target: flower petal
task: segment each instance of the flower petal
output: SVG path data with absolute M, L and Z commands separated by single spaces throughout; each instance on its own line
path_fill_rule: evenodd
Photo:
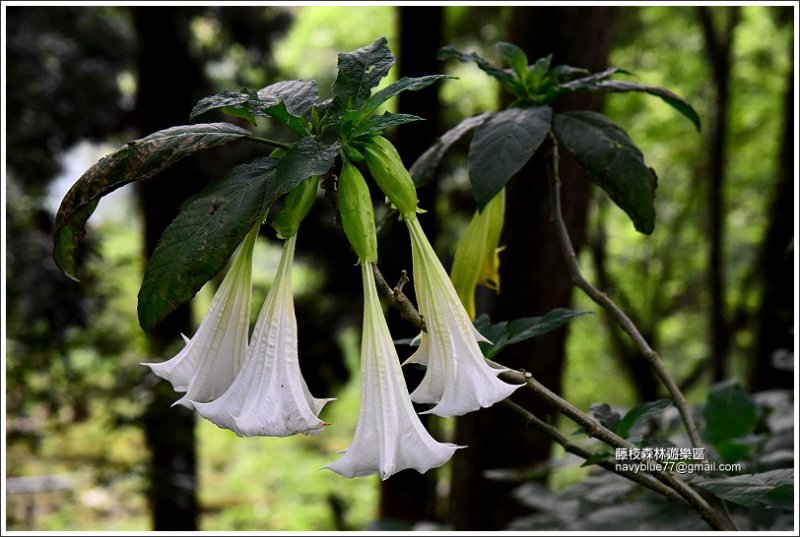
M 233 380 L 240 366 L 247 347 L 251 293 L 252 253 L 259 228 L 260 222 L 247 235 L 235 255 L 234 261 L 213 298 L 208 312 L 191 340 L 183 336 L 186 345 L 178 354 L 168 361 L 157 363 L 144 363 L 158 376 L 170 382 L 175 390 L 187 394 L 175 403 L 192 408 L 192 401 L 210 400 L 222 394 Z
M 420 311 L 426 320 L 427 334 L 423 334 L 420 348 L 406 363 L 426 363 L 427 369 L 424 379 L 411 395 L 412 401 L 420 403 L 437 403 L 434 407 L 424 412 L 446 417 L 461 415 L 493 404 L 507 397 L 521 386 L 507 384 L 496 377 L 506 368 L 499 369 L 488 366 L 477 342 L 485 340 L 473 325 L 452 284 L 415 216 L 411 215 L 406 221 L 411 235 L 415 290 Z
M 299 433 L 318 434 L 326 424 L 317 417 L 323 406 L 332 399 L 317 399 L 310 394 L 299 367 L 297 339 L 297 327 L 292 295 L 292 267 L 296 238 L 294 234 L 285 243 L 278 271 L 260 312 L 242 368 L 226 392 L 212 402 L 195 402 L 194 407 L 202 415 L 220 427 L 230 429 L 240 436 L 288 436 Z
M 393 342 L 380 306 L 370 263 L 362 261 L 362 271 L 365 299 L 361 354 L 361 406 L 353 441 L 342 457 L 326 467 L 346 477 L 358 477 L 379 473 L 383 480 L 404 469 L 412 468 L 421 473 L 446 463 L 461 446 L 437 442 L 423 426 L 411 403 Z

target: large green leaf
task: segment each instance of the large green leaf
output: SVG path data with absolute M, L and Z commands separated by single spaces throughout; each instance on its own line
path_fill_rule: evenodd
M 390 84 L 381 90 L 371 95 L 365 102 L 363 107 L 364 113 L 370 113 L 377 109 L 379 106 L 392 97 L 404 91 L 414 91 L 422 89 L 443 78 L 455 78 L 447 75 L 438 74 L 419 77 L 404 77 Z
M 755 403 L 750 395 L 734 382 L 730 381 L 714 385 L 709 392 L 703 412 L 705 425 L 703 431 L 704 438 L 712 444 L 725 462 L 733 462 L 740 460 L 746 456 L 750 448 L 747 444 L 736 441 L 752 434 L 755 430 L 758 420 Z
M 250 136 L 249 131 L 228 123 L 211 123 L 173 127 L 154 133 L 146 137 L 129 143 L 122 149 L 103 158 L 82 175 L 66 194 L 56 215 L 54 227 L 54 259 L 59 268 L 70 278 L 76 279 L 75 268 L 76 249 L 85 236 L 85 224 L 101 197 L 131 182 L 149 178 L 183 158 L 193 153 Z
M 794 504 L 793 494 L 794 484 L 794 469 L 778 469 L 761 473 L 712 478 L 700 478 L 693 480 L 692 484 L 696 485 L 725 500 L 744 506 L 751 507 L 760 504 L 772 507 L 791 510 Z
M 613 201 L 628 214 L 637 230 L 645 234 L 651 234 L 655 225 L 655 214 L 654 201 L 657 179 L 654 171 L 645 164 L 642 153 L 633 143 L 623 129 L 606 117 L 598 113 L 586 111 L 555 114 L 553 125 L 553 129 L 560 145 L 567 149 L 590 175 L 596 184 L 606 191 Z
M 280 188 L 276 180 L 276 159 L 264 157 L 250 163 L 238 165 L 186 202 L 178 215 L 163 233 L 147 265 L 139 294 L 138 312 L 140 324 L 146 333 L 177 307 L 192 298 L 204 284 L 221 270 L 249 230 L 261 219 L 278 196 L 286 192 L 287 188 Z
M 341 108 L 359 108 L 369 97 L 372 90 L 388 72 L 395 62 L 395 58 L 387 46 L 387 41 L 385 37 L 381 37 L 371 44 L 348 53 L 339 53 L 338 58 L 338 74 L 333 86 L 333 91 Z
M 353 138 L 365 135 L 377 133 L 394 126 L 420 120 L 424 120 L 424 118 L 415 115 L 407 114 L 400 114 L 386 112 L 379 116 L 371 116 L 357 125 L 352 134 Z
M 510 69 L 502 69 L 494 65 L 476 53 L 464 53 L 451 46 L 445 46 L 439 50 L 437 56 L 439 60 L 454 59 L 466 63 L 474 62 L 479 68 L 497 80 L 506 89 L 518 97 L 524 97 L 524 89 L 520 81 L 516 79 Z
M 636 83 L 629 82 L 605 80 L 593 86 L 591 89 L 596 91 L 613 92 L 643 92 L 659 97 L 692 122 L 699 132 L 701 129 L 701 121 L 698 114 L 689 103 L 677 95 L 663 88 L 648 86 Z
M 226 114 L 247 119 L 254 124 L 256 117 L 272 118 L 289 127 L 298 134 L 303 135 L 308 131 L 306 117 L 317 98 L 317 86 L 315 81 L 290 80 L 280 82 L 264 87 L 257 92 L 247 89 L 243 89 L 239 92 L 224 91 L 212 96 L 205 97 L 199 101 L 190 114 L 191 119 L 213 109 L 220 109 Z
M 496 113 L 487 121 L 478 126 L 472 138 L 469 153 L 469 176 L 474 196 L 481 210 L 506 184 L 511 177 L 522 168 L 533 155 L 547 135 L 551 127 L 552 109 L 546 106 L 527 108 L 510 108 Z
M 672 400 L 662 399 L 657 401 L 647 402 L 639 405 L 631 409 L 623 416 L 618 425 L 616 432 L 624 438 L 628 438 L 630 432 L 637 424 L 642 422 L 661 413 L 666 408 L 672 404 Z
M 572 310 L 561 308 L 557 308 L 540 317 L 521 318 L 510 321 L 504 321 L 493 324 L 485 313 L 473 322 L 479 332 L 491 342 L 481 342 L 480 346 L 485 356 L 491 359 L 508 345 L 514 344 L 555 330 L 574 318 L 592 312 L 577 310 Z
M 432 146 L 428 149 L 414 162 L 409 171 L 417 186 L 424 184 L 433 174 L 445 152 L 457 141 L 468 132 L 488 120 L 492 115 L 492 113 L 483 113 L 478 115 L 467 118 L 449 130 L 436 140 Z
M 313 175 L 322 175 L 332 167 L 341 145 L 338 141 L 330 145 L 313 136 L 308 136 L 301 139 L 287 150 L 277 166 L 277 181 L 284 191 L 289 191 L 301 181 Z

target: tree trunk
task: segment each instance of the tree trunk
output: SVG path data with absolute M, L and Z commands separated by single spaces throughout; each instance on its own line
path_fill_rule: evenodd
M 707 54 L 712 73 L 716 91 L 716 99 L 714 115 L 709 133 L 709 171 L 708 228 L 710 241 L 708 275 L 711 298 L 709 331 L 711 351 L 711 365 L 713 381 L 721 381 L 727 376 L 727 357 L 730 346 L 729 341 L 731 336 L 726 317 L 723 254 L 724 222 L 724 201 L 723 188 L 725 179 L 727 160 L 725 145 L 726 135 L 728 129 L 729 89 L 734 30 L 739 21 L 739 7 L 730 7 L 725 12 L 726 16 L 725 27 L 722 32 L 716 28 L 709 8 L 700 6 L 697 11 L 703 29 Z
M 796 364 L 796 357 L 792 361 L 794 310 L 793 300 L 797 291 L 794 287 L 794 271 L 792 255 L 794 237 L 793 228 L 793 203 L 796 197 L 793 169 L 793 157 L 796 144 L 792 129 L 795 118 L 794 99 L 795 94 L 794 69 L 789 68 L 784 104 L 785 110 L 785 119 L 778 172 L 778 178 L 769 212 L 770 219 L 761 248 L 759 273 L 762 279 L 762 300 L 757 312 L 757 337 L 750 377 L 750 389 L 756 391 L 779 387 L 791 389 L 794 376 L 790 369 L 776 367 L 781 352 L 785 355 L 784 361 Z
M 570 307 L 572 288 L 552 224 L 544 161 L 541 155 L 535 155 L 530 164 L 508 183 L 506 219 L 502 242 L 507 248 L 501 255 L 501 291 L 491 317 L 498 321 L 543 314 L 555 307 Z M 493 468 L 527 468 L 545 462 L 550 455 L 551 441 L 527 429 L 517 417 L 499 405 L 458 418 L 456 443 L 470 446 L 454 455 L 451 515 L 453 526 L 459 530 L 495 530 L 504 528 L 525 510 L 510 497 L 510 492 L 518 484 L 487 479 L 483 472 Z M 615 12 L 612 7 L 514 7 L 510 22 L 510 40 L 525 49 L 531 62 L 552 53 L 554 66 L 562 63 L 598 71 L 606 66 Z M 525 368 L 553 391 L 560 394 L 566 329 L 511 346 L 499 356 L 499 362 L 513 368 Z M 576 250 L 583 244 L 590 182 L 563 150 L 561 171 L 564 218 Z M 602 95 L 583 94 L 559 101 L 558 109 L 601 109 Z M 552 420 L 551 412 L 526 392 L 518 392 L 512 398 L 539 416 Z
M 441 67 L 435 56 L 442 44 L 443 7 L 399 7 L 399 76 L 420 76 L 437 73 Z M 403 527 L 411 527 L 416 521 L 437 519 L 436 485 L 438 473 L 435 469 L 423 474 L 410 470 L 402 471 L 381 483 L 380 518 L 386 522 L 398 523 Z M 420 91 L 401 93 L 398 97 L 398 112 L 421 116 L 426 120 L 403 125 L 397 129 L 394 142 L 407 167 L 428 148 L 439 133 L 439 106 L 438 91 L 439 83 Z M 381 251 L 381 267 L 390 285 L 394 284 L 403 269 L 410 271 L 411 265 L 408 233 L 404 226 L 393 221 L 386 237 L 380 240 L 385 245 L 398 245 L 393 248 L 383 247 Z M 420 206 L 429 210 L 422 220 L 427 236 L 434 240 L 436 229 L 434 205 L 437 192 L 436 183 L 432 182 L 419 191 Z M 397 315 L 390 315 L 389 322 L 391 331 L 396 337 L 415 336 L 415 330 Z M 423 377 L 420 372 L 408 369 L 404 371 L 413 387 Z M 436 437 L 435 420 L 426 415 L 420 417 L 424 425 Z M 408 291 L 413 294 L 410 285 Z
M 136 104 L 136 122 L 142 136 L 167 127 L 185 123 L 201 85 L 202 77 L 200 69 L 188 54 L 187 25 L 182 23 L 185 10 L 172 7 L 138 7 L 133 9 L 134 24 L 139 37 L 138 88 Z M 151 454 L 148 492 L 154 530 L 196 530 L 198 511 L 196 492 L 197 479 L 193 413 L 182 407 L 170 407 L 178 397 L 167 382 L 157 380 L 152 376 L 153 396 L 143 416 L 146 442 Z M 139 183 L 139 194 L 145 222 L 145 247 L 147 258 L 151 254 L 161 233 L 176 215 L 182 202 L 202 185 L 203 172 L 185 160 L 150 180 Z M 149 339 L 151 355 L 158 359 L 166 359 L 165 352 L 179 342 L 181 333 L 191 334 L 191 317 L 189 305 L 184 305 L 176 310 L 154 329 Z

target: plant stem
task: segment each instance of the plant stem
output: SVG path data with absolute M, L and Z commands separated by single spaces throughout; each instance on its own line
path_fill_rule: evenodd
M 646 360 L 654 370 L 673 398 L 693 447 L 700 448 L 702 444 L 685 397 L 657 354 L 651 347 L 631 320 L 607 295 L 596 288 L 581 274 L 576 255 L 563 219 L 561 206 L 558 145 L 552 133 L 551 159 L 548 163 L 548 174 L 550 182 L 550 194 L 554 221 L 558 238 L 570 275 L 572 283 L 596 303 L 605 309 L 614 320 L 632 339 Z
M 270 139 L 256 136 L 250 135 L 245 138 L 247 139 L 256 142 L 284 149 L 289 149 L 291 146 L 285 143 Z
M 379 293 L 388 305 L 399 310 L 402 317 L 422 331 L 426 331 L 425 322 L 422 316 L 403 292 L 402 287 L 409 281 L 405 269 L 402 273 L 401 279 L 395 287 L 391 288 L 376 265 L 373 265 L 373 271 L 375 278 L 376 287 Z
M 555 427 L 545 422 L 510 399 L 506 399 L 502 403 L 527 421 L 529 425 L 534 427 L 564 447 L 566 451 L 587 460 L 594 454 L 572 442 Z M 689 503 L 673 489 L 646 474 L 618 470 L 613 462 L 606 460 L 602 460 L 595 463 L 599 466 L 624 478 L 632 481 L 661 495 L 672 501 L 691 507 Z
M 578 409 L 570 403 L 557 395 L 536 380 L 529 372 L 512 370 L 505 370 L 500 375 L 501 379 L 510 383 L 523 384 L 540 398 L 583 428 L 587 435 L 597 438 L 612 447 L 629 449 L 636 447 L 632 443 L 622 438 L 605 427 L 596 420 Z M 737 529 L 731 520 L 720 515 L 701 495 L 680 479 L 668 472 L 654 469 L 651 473 L 656 479 L 675 491 L 713 528 L 719 530 L 733 530 Z

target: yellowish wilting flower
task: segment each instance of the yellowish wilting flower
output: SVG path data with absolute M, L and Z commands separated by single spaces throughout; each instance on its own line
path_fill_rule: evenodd
M 302 376 L 298 359 L 297 327 L 292 294 L 292 269 L 296 238 L 294 234 L 285 241 L 278 271 L 259 314 L 242 368 L 228 389 L 212 402 L 194 402 L 194 407 L 200 414 L 220 427 L 232 430 L 239 436 L 269 436 L 284 437 L 299 433 L 318 434 L 326 424 L 317 417 L 324 405 L 333 399 L 319 399 L 312 396 Z
M 501 190 L 485 207 L 482 212 L 476 212 L 458 243 L 451 272 L 451 281 L 470 318 L 474 319 L 476 315 L 475 298 L 475 289 L 478 284 L 500 293 L 499 254 L 503 248 L 498 247 L 503 224 L 505 203 L 505 188 Z
M 512 394 L 521 385 L 509 385 L 496 377 L 506 368 L 495 368 L 488 365 L 478 345 L 478 341 L 485 341 L 482 335 L 475 329 L 448 276 L 414 214 L 403 215 L 411 235 L 414 283 L 419 309 L 425 320 L 427 331 L 420 334 L 420 347 L 405 363 L 417 363 L 427 366 L 426 375 L 411 395 L 413 402 L 436 404 L 432 408 L 424 412 L 446 417 L 462 415 L 480 408 L 490 406 Z
M 436 441 L 423 426 L 412 405 L 391 336 L 381 309 L 375 286 L 371 263 L 362 260 L 361 265 L 365 299 L 361 352 L 361 408 L 353 440 L 342 457 L 326 467 L 346 477 L 358 477 L 379 473 L 382 481 L 404 469 L 414 469 L 422 473 L 446 463 L 460 446 Z
M 178 354 L 168 361 L 157 363 L 144 363 L 158 376 L 170 382 L 177 392 L 187 392 L 176 403 L 191 409 L 195 401 L 210 401 L 222 394 L 229 387 L 239 370 L 247 350 L 251 296 L 252 254 L 260 225 L 260 221 L 248 233 L 235 255 L 233 263 L 213 298 L 209 310 L 193 337 L 189 341 L 184 337 L 186 345 Z

